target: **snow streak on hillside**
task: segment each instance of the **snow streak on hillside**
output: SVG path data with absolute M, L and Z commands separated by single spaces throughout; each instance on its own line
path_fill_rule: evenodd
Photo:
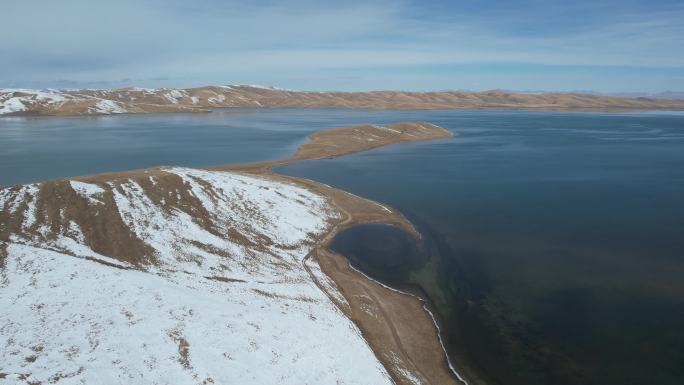
M 337 216 L 324 197 L 290 184 L 231 173 L 175 168 L 148 172 L 106 181 L 59 181 L 0 190 L 0 235 L 0 262 L 0 383 L 126 384 L 388 384 L 392 382 L 352 322 L 339 311 L 304 268 L 304 259 L 316 238 L 329 229 L 329 220 Z M 327 291 L 335 290 L 327 280 Z
M 131 88 L 104 90 L 85 89 L 81 90 L 49 90 L 41 91 L 0 88 L 0 115 L 89 115 L 123 113 L 196 112 L 207 112 L 217 108 L 337 108 L 387 109 L 428 109 L 517 108 L 569 110 L 684 110 L 684 100 L 666 100 L 643 98 L 627 98 L 571 93 L 517 93 L 502 91 L 467 92 L 463 91 L 419 92 L 391 91 L 347 92 L 319 92 L 295 91 L 270 87 L 233 85 L 229 86 L 210 86 L 184 89 L 164 88 L 155 89 Z
M 0 89 L 0 115 L 16 113 L 27 111 L 31 106 L 46 105 L 60 105 L 68 98 L 59 91 L 49 90 L 40 91 L 21 89 Z

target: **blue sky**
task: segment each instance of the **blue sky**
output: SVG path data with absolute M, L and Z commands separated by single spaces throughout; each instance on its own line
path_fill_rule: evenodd
M 127 86 L 162 87 L 182 87 L 215 84 L 260 84 L 294 89 L 331 90 L 401 89 L 405 90 L 494 89 L 564 91 L 637 92 L 684 91 L 684 2 L 667 0 L 616 0 L 428 1 L 257 1 L 244 2 L 209 0 L 3 0 L 0 9 L 0 87 L 106 88 Z

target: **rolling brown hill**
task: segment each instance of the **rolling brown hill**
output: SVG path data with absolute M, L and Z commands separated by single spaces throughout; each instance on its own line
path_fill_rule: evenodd
M 628 98 L 570 93 L 551 93 L 525 94 L 500 91 L 471 92 L 457 91 L 423 92 L 388 91 L 350 92 L 321 92 L 295 91 L 255 86 L 207 86 L 197 88 L 175 89 L 164 88 L 156 89 L 130 88 L 107 90 L 48 90 L 0 89 L 0 115 L 87 115 L 127 113 L 178 112 L 207 112 L 215 108 L 235 107 L 240 108 L 346 108 L 369 109 L 531 109 L 556 110 L 684 110 L 684 100 L 669 100 L 645 98 Z

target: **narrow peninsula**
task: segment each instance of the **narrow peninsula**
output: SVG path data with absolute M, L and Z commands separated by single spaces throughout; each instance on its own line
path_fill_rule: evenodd
M 32 383 L 49 383 L 59 379 L 95 383 L 106 368 L 108 376 L 143 379 L 148 382 L 178 382 L 204 384 L 234 382 L 300 384 L 428 384 L 443 385 L 464 383 L 446 356 L 433 318 L 420 299 L 385 287 L 350 267 L 345 258 L 330 251 L 328 245 L 338 231 L 359 223 L 392 223 L 418 236 L 412 225 L 397 210 L 317 182 L 274 174 L 270 168 L 286 163 L 333 157 L 402 142 L 439 139 L 454 135 L 450 131 L 425 122 L 406 122 L 384 126 L 368 125 L 317 132 L 289 160 L 203 169 L 164 167 L 96 175 L 0 188 L 0 302 L 4 310 L 0 318 L 7 344 L 0 354 L 0 378 L 17 378 Z

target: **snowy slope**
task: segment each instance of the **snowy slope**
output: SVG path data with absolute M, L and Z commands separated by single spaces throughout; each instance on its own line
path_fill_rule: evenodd
M 297 186 L 244 175 L 177 168 L 107 182 L 89 183 L 73 181 L 0 190 L 0 231 L 10 231 L 3 268 L 0 261 L 0 383 L 115 384 L 391 384 L 391 380 L 354 325 L 332 303 L 302 266 L 315 238 L 328 229 L 330 219 L 337 216 L 324 198 Z M 126 260 L 126 255 L 106 255 L 94 251 L 99 220 L 114 228 L 119 220 L 132 236 L 144 243 L 145 258 Z
M 114 101 L 108 100 L 99 100 L 94 107 L 91 107 L 91 111 L 98 114 L 115 114 L 128 112 L 123 108 L 122 108 L 120 104 Z
M 43 91 L 23 89 L 4 89 L 0 88 L 0 115 L 27 111 L 31 105 L 46 105 L 57 106 L 67 100 L 67 97 L 58 91 L 52 90 L 43 90 Z

